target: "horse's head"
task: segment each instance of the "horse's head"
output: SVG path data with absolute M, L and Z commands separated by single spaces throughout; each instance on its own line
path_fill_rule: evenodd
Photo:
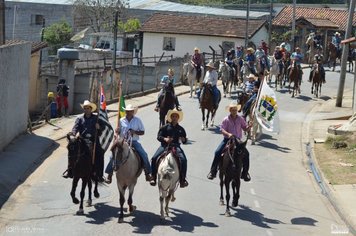
M 69 161 L 72 166 L 75 166 L 81 158 L 90 157 L 90 151 L 88 146 L 84 139 L 80 137 L 75 137 L 72 133 L 68 133 L 67 136 L 68 145 L 67 143 L 68 157 Z
M 126 140 L 123 138 L 121 137 L 116 141 L 114 149 L 112 150 L 113 156 L 114 159 L 116 164 L 121 164 L 125 162 L 129 156 L 131 147 L 130 146 Z
M 242 160 L 244 158 L 249 154 L 247 148 L 246 149 L 247 139 L 244 141 L 242 141 L 236 138 L 233 139 L 234 145 L 234 150 L 233 155 L 235 162 L 238 160 Z

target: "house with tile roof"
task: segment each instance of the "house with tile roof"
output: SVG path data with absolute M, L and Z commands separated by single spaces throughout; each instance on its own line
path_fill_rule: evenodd
M 330 41 L 335 32 L 339 32 L 343 35 L 346 30 L 348 19 L 348 9 L 337 9 L 317 7 L 295 7 L 296 30 L 299 32 L 296 35 L 296 45 L 303 46 L 306 51 L 305 42 L 306 38 L 311 31 L 319 31 L 323 38 L 323 43 L 325 49 L 328 41 Z M 293 9 L 293 5 L 288 5 L 283 8 L 275 17 L 272 22 L 273 31 L 278 32 L 285 32 L 291 29 L 292 23 Z M 356 25 L 356 16 L 354 13 L 353 20 L 353 29 Z
M 199 47 L 201 52 L 212 52 L 211 49 L 218 50 L 220 55 L 223 49 L 228 50 L 240 45 L 244 46 L 245 41 L 246 23 L 246 19 L 222 18 L 212 16 L 168 14 L 156 13 L 145 22 L 140 29 L 142 36 L 142 57 L 156 55 L 160 55 L 163 53 L 171 55 L 175 57 L 182 57 L 187 54 L 192 54 L 194 47 Z M 260 44 L 261 40 L 266 40 L 268 36 L 265 20 L 258 20 L 254 19 L 249 21 L 248 36 L 249 41 L 256 45 Z

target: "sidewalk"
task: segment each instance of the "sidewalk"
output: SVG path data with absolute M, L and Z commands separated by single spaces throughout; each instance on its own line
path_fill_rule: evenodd
M 68 132 L 70 132 L 76 118 L 76 116 L 71 116 L 66 118 L 52 119 L 51 124 L 47 123 L 39 128 L 34 130 L 32 134 L 23 135 L 16 139 L 0 153 L 0 209 L 15 189 L 45 160 L 58 145 L 57 141 L 64 138 Z M 348 116 L 352 115 L 351 102 L 351 91 L 345 93 L 343 102 L 344 107 L 339 108 L 335 107 L 335 99 L 331 99 L 327 101 L 323 102 L 321 106 L 317 106 L 310 115 L 313 118 L 306 124 L 308 132 L 306 138 L 311 144 L 313 151 L 314 140 L 321 140 L 327 137 L 327 131 L 330 125 L 341 124 L 347 121 L 335 119 L 339 117 Z M 355 231 L 356 227 L 356 185 L 331 186 L 321 173 L 321 181 L 326 190 L 326 195 L 332 204 L 339 213 L 343 219 L 348 225 L 350 233 L 356 235 Z M 125 99 L 126 104 L 131 103 L 139 107 L 147 106 L 156 102 L 158 91 L 152 93 Z M 107 106 L 110 117 L 116 116 L 118 105 L 116 102 Z M 189 92 L 189 87 L 184 85 L 175 87 L 176 94 L 181 95 Z M 312 151 L 311 160 L 315 164 L 317 172 L 320 173 L 315 157 Z

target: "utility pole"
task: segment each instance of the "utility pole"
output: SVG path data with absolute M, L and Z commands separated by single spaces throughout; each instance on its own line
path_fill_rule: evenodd
M 249 36 L 248 32 L 249 18 L 250 4 L 250 0 L 247 0 L 247 4 L 246 19 L 245 35 L 245 49 L 247 48 L 248 42 L 248 36 Z
M 340 75 L 338 91 L 336 101 L 336 107 L 342 107 L 342 101 L 345 83 L 346 70 L 347 58 L 349 50 L 349 44 L 344 44 L 342 51 L 341 64 Z M 352 29 L 353 17 L 354 16 L 355 0 L 351 0 L 349 9 L 349 13 L 346 31 L 345 38 L 346 39 L 350 38 Z
M 116 68 L 116 59 L 117 43 L 117 39 L 118 23 L 118 10 L 115 11 L 114 24 L 113 30 L 114 38 L 114 43 L 112 63 L 112 70 L 113 72 Z
M 291 39 L 292 43 L 291 41 L 292 49 L 291 47 L 292 52 L 294 51 L 295 47 L 295 32 L 296 24 L 295 26 L 296 16 L 296 0 L 293 0 L 293 7 L 292 22 L 292 30 Z
M 273 0 L 271 0 L 270 3 L 270 15 L 269 24 L 268 35 L 268 39 L 269 53 L 271 53 L 271 47 L 272 35 L 271 37 L 272 31 L 272 25 L 273 9 Z
M 6 44 L 5 43 L 5 4 L 4 0 L 0 0 L 0 45 Z

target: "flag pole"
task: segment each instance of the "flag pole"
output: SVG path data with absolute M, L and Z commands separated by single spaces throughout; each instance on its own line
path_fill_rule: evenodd
M 121 104 L 122 88 L 122 82 L 120 78 L 118 80 L 118 108 L 117 123 L 117 128 L 121 127 L 120 126 L 120 120 L 121 116 L 120 118 Z
M 258 92 L 256 98 L 254 106 L 252 111 L 253 111 L 252 117 L 251 121 L 253 125 L 253 121 L 255 116 L 255 110 L 258 104 L 259 99 L 261 95 L 259 94 L 261 94 L 261 90 L 264 82 L 265 82 L 265 76 L 264 78 L 263 76 L 262 81 L 260 84 Z
M 93 166 L 95 164 L 96 152 L 96 145 L 98 134 L 98 129 L 96 129 L 96 125 L 99 123 L 100 107 L 100 95 L 101 83 L 103 76 L 103 72 L 101 72 L 100 78 L 98 75 L 97 86 L 97 93 L 98 103 L 97 110 L 98 110 L 96 123 L 95 124 L 95 131 L 94 144 L 92 156 L 92 162 Z

